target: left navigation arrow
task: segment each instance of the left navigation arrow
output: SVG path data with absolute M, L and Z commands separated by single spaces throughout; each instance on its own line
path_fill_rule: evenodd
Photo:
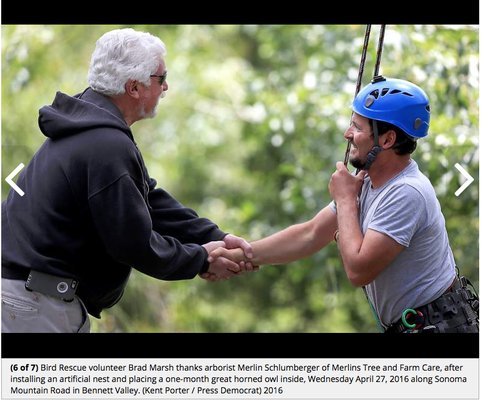
M 12 180 L 24 166 L 23 162 L 22 164 L 21 162 L 7 177 L 5 180 L 20 196 L 23 196 L 25 194 L 23 190 L 19 188 L 13 180 Z

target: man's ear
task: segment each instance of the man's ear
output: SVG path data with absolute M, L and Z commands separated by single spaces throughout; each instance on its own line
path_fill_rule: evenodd
M 381 142 L 381 146 L 383 150 L 387 150 L 393 147 L 396 141 L 396 136 L 397 136 L 395 131 L 391 129 L 385 133 L 380 141 Z
M 125 92 L 130 96 L 137 99 L 139 98 L 139 90 L 138 92 L 139 86 L 139 82 L 135 80 L 130 80 L 130 79 L 126 82 L 125 87 Z

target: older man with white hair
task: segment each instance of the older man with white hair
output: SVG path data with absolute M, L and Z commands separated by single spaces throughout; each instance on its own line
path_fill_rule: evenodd
M 2 332 L 90 332 L 89 314 L 99 318 L 102 310 L 113 305 L 121 298 L 132 268 L 158 279 L 169 280 L 191 279 L 200 273 L 208 273 L 212 279 L 226 279 L 239 271 L 239 265 L 226 259 L 207 262 L 208 253 L 218 247 L 241 248 L 248 254 L 252 248 L 245 240 L 220 230 L 217 225 L 181 204 L 164 190 L 156 188 L 156 181 L 150 177 L 130 127 L 134 122 L 155 116 L 158 103 L 168 90 L 165 45 L 158 37 L 131 29 L 117 29 L 106 33 L 98 40 L 92 56 L 88 75 L 89 87 L 73 97 L 58 91 L 52 104 L 41 108 L 39 114 L 39 127 L 47 138 L 28 165 L 19 176 L 17 184 L 25 190 L 24 197 L 12 190 L 2 205 Z

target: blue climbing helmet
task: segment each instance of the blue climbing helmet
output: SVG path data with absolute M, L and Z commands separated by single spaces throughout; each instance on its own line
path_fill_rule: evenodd
M 400 128 L 410 136 L 414 140 L 427 136 L 429 127 L 430 115 L 429 99 L 423 90 L 409 81 L 378 76 L 373 81 L 362 89 L 358 94 L 354 100 L 352 106 L 353 111 L 362 116 L 371 119 L 386 122 L 396 126 Z

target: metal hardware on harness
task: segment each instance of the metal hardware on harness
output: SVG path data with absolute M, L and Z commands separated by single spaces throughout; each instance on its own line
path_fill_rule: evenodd
M 407 308 L 409 309 L 405 309 L 402 315 L 401 319 L 402 323 L 406 328 L 410 329 L 417 328 L 421 327 L 424 321 L 424 317 L 422 313 L 419 311 L 413 309 Z M 411 315 L 415 316 L 414 323 L 409 323 L 407 320 L 410 315 Z

